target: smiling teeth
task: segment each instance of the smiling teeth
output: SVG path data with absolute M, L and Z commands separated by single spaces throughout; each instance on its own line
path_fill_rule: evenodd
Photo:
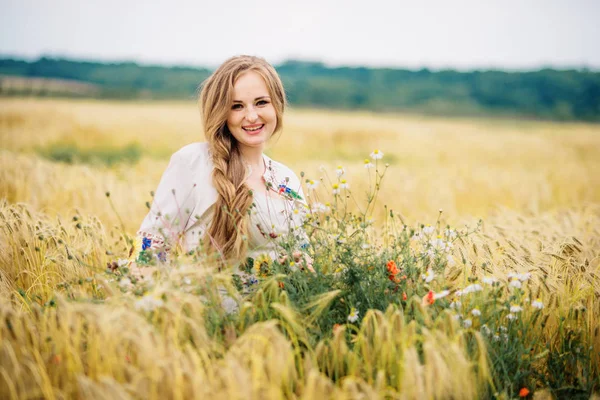
M 256 131 L 262 128 L 262 124 L 261 126 L 254 128 L 244 128 L 245 130 L 250 131 Z

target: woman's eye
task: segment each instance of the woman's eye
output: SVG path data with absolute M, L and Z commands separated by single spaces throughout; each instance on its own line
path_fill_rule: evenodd
M 242 108 L 242 105 L 237 103 L 235 104 L 230 108 L 233 110 L 237 110 Z
M 260 106 L 268 104 L 268 101 L 264 100 L 261 100 L 257 102 L 257 105 Z

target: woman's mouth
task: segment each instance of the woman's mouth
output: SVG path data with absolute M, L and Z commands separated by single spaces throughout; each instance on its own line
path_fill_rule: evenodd
M 259 124 L 255 125 L 251 125 L 243 127 L 242 128 L 243 130 L 252 135 L 260 133 L 263 129 L 264 128 L 264 124 Z

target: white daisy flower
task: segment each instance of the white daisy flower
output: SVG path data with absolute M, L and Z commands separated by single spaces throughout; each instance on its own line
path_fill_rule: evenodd
M 472 320 L 470 319 L 465 319 L 463 322 L 463 326 L 466 328 L 470 328 L 472 325 Z
M 335 171 L 338 177 L 342 176 L 345 172 L 345 170 L 342 166 L 338 166 Z
M 522 286 L 521 281 L 517 278 L 515 277 L 510 281 L 509 286 L 512 287 L 520 289 Z
M 460 310 L 462 306 L 462 304 L 459 300 L 455 299 L 451 302 L 450 307 L 451 309 Z
M 482 278 L 482 282 L 489 285 L 493 285 L 494 283 L 498 282 L 498 279 L 494 277 L 487 276 Z
M 481 311 L 477 308 L 473 308 L 475 309 L 471 310 L 471 314 L 474 316 L 479 317 L 481 315 Z
M 513 304 L 512 306 L 511 304 L 510 311 L 512 313 L 517 313 L 522 311 L 524 309 L 521 306 Z
M 434 232 L 435 228 L 430 225 L 426 225 L 428 226 L 423 227 L 423 233 L 427 235 L 429 235 Z
M 371 158 L 375 160 L 378 160 L 383 158 L 384 153 L 378 149 L 375 149 L 370 155 Z
M 507 319 L 511 320 L 512 321 L 516 320 L 518 317 L 514 314 L 510 313 L 507 315 Z
M 518 274 L 517 277 L 521 282 L 524 282 L 530 279 L 531 277 L 531 273 L 527 272 L 526 273 Z
M 477 283 L 475 283 L 468 286 L 463 289 L 462 293 L 465 294 L 482 291 L 483 289 L 481 285 Z
M 432 239 L 430 240 L 430 244 L 434 249 L 438 249 L 440 250 L 444 248 L 445 247 L 445 243 L 441 237 L 441 236 L 436 237 L 438 238 Z
M 319 184 L 319 181 L 310 180 L 307 182 L 307 186 L 308 188 L 313 190 L 317 188 Z
M 347 183 L 346 179 L 342 179 L 340 182 L 340 188 L 345 189 L 349 189 L 350 187 L 351 186 Z
M 540 310 L 544 308 L 544 305 L 542 301 L 539 298 L 535 300 L 531 303 L 532 308 L 540 309 Z
M 339 184 L 335 183 L 332 186 L 332 194 L 335 195 L 339 194 L 340 193 Z
M 371 246 L 371 245 L 367 243 L 363 243 L 361 246 L 362 249 L 366 249 L 365 250 L 370 248 Z
M 434 298 L 435 300 L 443 298 L 447 296 L 450 292 L 449 290 L 445 290 L 434 294 Z
M 451 229 L 446 229 L 445 232 L 445 236 L 449 239 L 453 239 L 457 237 L 457 235 L 455 231 Z
M 494 334 L 494 335 L 492 339 L 495 343 L 496 342 L 500 341 L 500 335 L 498 334 Z
M 373 165 L 369 159 L 365 159 L 364 162 L 364 168 L 366 169 L 370 169 L 375 167 L 374 164 Z
M 426 272 L 425 274 L 422 274 L 422 279 L 423 279 L 428 283 L 432 281 L 435 277 L 435 275 L 432 269 L 430 267 Z
M 350 314 L 348 315 L 347 320 L 352 323 L 356 322 L 358 320 L 359 316 L 359 312 L 355 307 L 351 308 Z

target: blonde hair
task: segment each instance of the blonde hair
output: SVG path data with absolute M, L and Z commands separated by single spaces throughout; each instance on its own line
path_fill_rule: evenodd
M 223 63 L 202 85 L 199 98 L 205 135 L 214 166 L 212 177 L 218 196 L 214 211 L 214 215 L 204 239 L 205 247 L 216 250 L 227 260 L 240 260 L 246 251 L 249 218 L 248 212 L 253 200 L 250 189 L 244 182 L 246 171 L 237 142 L 227 127 L 227 120 L 233 101 L 233 89 L 238 77 L 249 71 L 254 71 L 262 77 L 267 87 L 276 113 L 277 123 L 274 134 L 281 130 L 283 113 L 286 105 L 285 93 L 281 80 L 273 67 L 262 58 L 242 55 L 230 58 Z

